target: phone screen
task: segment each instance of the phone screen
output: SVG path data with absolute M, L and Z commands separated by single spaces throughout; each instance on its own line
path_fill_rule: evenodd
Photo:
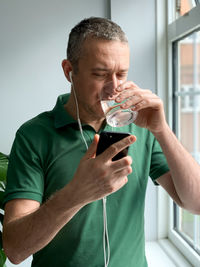
M 111 145 L 130 135 L 129 133 L 119 132 L 114 132 L 103 131 L 100 135 L 99 143 L 98 143 L 96 155 L 97 155 L 101 154 L 104 151 Z M 114 156 L 112 160 L 115 161 L 120 159 L 126 156 L 127 156 L 128 152 L 128 147 L 121 151 L 115 156 Z

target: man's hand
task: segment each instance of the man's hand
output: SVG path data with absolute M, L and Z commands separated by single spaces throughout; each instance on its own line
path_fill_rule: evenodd
M 127 176 L 132 172 L 131 163 L 132 165 L 132 160 L 130 156 L 127 156 L 121 159 L 116 161 L 112 161 L 112 158 L 122 150 L 136 141 L 136 136 L 130 136 L 112 145 L 101 154 L 96 157 L 96 152 L 99 136 L 95 134 L 94 140 L 85 155 L 80 162 L 79 166 L 72 181 L 71 180 L 71 185 L 75 190 L 76 194 L 73 194 L 79 197 L 77 201 L 82 201 L 82 204 L 86 204 L 91 202 L 102 198 L 105 196 L 117 191 L 126 184 L 128 180 Z
M 126 99 L 128 100 L 120 107 L 124 109 L 130 108 L 134 111 L 138 111 L 138 115 L 136 120 L 134 123 L 139 126 L 145 128 L 149 130 L 153 133 L 157 133 L 162 131 L 166 126 L 166 121 L 164 111 L 163 104 L 160 98 L 149 90 L 139 88 L 138 86 L 131 81 L 127 81 L 120 85 L 116 90 L 119 94 L 115 101 L 120 103 Z

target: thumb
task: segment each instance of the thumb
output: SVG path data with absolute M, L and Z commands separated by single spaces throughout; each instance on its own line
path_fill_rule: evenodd
M 99 135 L 97 134 L 95 134 L 93 141 L 89 147 L 84 157 L 82 158 L 87 159 L 95 157 L 98 143 L 99 141 Z

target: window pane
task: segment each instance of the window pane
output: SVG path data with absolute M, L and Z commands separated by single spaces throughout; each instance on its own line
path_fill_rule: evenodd
M 178 224 L 176 228 L 176 229 L 189 244 L 199 253 L 200 251 L 200 216 L 194 215 L 183 209 L 177 207 L 178 214 L 177 212 L 177 214 Z
M 181 16 L 182 16 L 188 12 L 194 7 L 196 6 L 196 4 L 195 0 L 175 0 L 176 6 L 176 18 L 180 17 Z
M 175 131 L 182 144 L 192 155 L 200 165 L 200 31 L 193 33 L 187 37 L 177 42 L 176 45 L 175 55 L 176 61 L 175 75 L 176 83 L 174 90 L 174 97 L 175 101 L 174 106 L 176 115 L 174 119 L 176 123 L 176 127 Z M 175 212 L 176 219 L 174 227 L 182 236 L 187 242 L 199 252 L 200 250 L 200 216 L 193 215 L 183 209 L 176 207 Z
M 181 228 L 180 230 L 188 236 L 186 237 L 188 237 L 193 240 L 194 238 L 194 233 L 193 229 L 194 221 L 194 216 L 185 210 L 182 209 L 181 212 Z
M 178 107 L 178 117 L 177 119 L 179 124 L 178 131 L 179 139 L 189 152 L 193 155 L 196 160 L 200 163 L 200 32 L 196 32 L 188 37 L 178 42 L 178 73 L 179 73 L 177 93 Z

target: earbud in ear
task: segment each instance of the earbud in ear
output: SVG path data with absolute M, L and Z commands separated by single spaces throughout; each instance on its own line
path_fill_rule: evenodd
M 72 71 L 69 72 L 70 82 L 72 83 L 73 82 L 72 79 Z

